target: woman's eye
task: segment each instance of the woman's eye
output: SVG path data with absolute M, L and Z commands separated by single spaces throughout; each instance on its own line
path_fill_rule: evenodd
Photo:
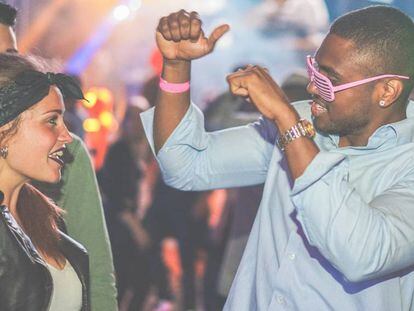
M 57 125 L 57 119 L 58 118 L 54 117 L 48 120 L 49 124 L 56 125 Z

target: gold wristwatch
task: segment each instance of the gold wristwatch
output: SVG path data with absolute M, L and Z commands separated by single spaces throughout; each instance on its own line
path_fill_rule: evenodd
M 315 130 L 312 123 L 305 119 L 300 119 L 298 123 L 293 126 L 282 134 L 281 134 L 277 140 L 277 144 L 279 148 L 283 151 L 289 143 L 300 137 L 306 137 L 313 138 L 315 135 Z

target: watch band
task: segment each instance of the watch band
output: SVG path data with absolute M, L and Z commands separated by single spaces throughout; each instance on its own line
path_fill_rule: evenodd
M 277 144 L 280 149 L 280 150 L 284 151 L 287 145 L 296 139 L 300 137 L 306 137 L 313 138 L 315 134 L 315 131 L 313 126 L 310 122 L 305 119 L 300 119 L 298 123 L 293 126 L 282 134 L 281 134 L 277 140 Z

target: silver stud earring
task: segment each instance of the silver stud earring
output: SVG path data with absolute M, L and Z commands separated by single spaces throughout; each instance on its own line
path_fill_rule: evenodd
M 384 107 L 386 104 L 385 100 L 380 100 L 379 102 L 379 106 Z
M 8 147 L 6 146 L 2 147 L 0 149 L 0 156 L 5 159 L 7 158 L 8 154 Z

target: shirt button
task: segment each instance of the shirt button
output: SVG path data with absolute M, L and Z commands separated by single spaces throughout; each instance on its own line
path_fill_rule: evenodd
M 290 260 L 294 260 L 296 258 L 296 254 L 294 253 L 290 253 L 289 252 L 288 257 Z
M 277 295 L 276 300 L 279 304 L 284 304 L 285 302 L 285 300 L 283 296 L 281 295 Z

